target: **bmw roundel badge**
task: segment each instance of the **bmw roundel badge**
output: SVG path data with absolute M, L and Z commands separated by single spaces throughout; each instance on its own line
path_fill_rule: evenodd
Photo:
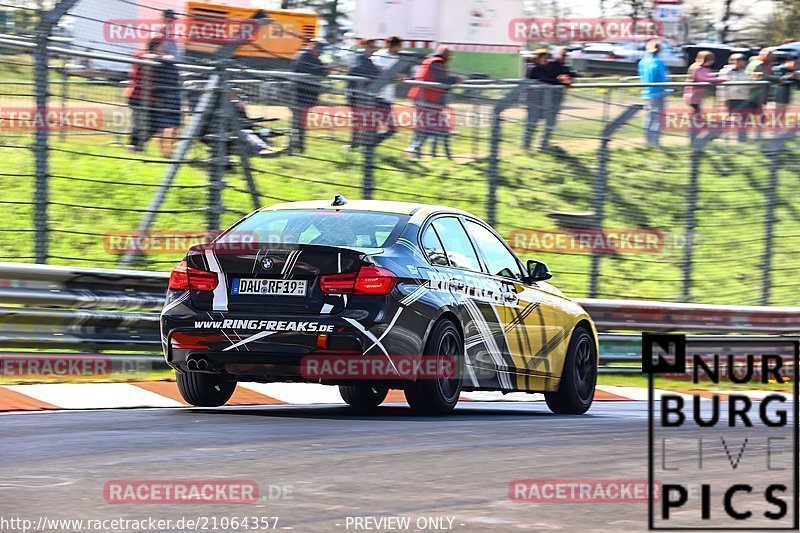
M 265 257 L 262 261 L 262 268 L 265 270 L 269 270 L 273 267 L 274 263 L 273 260 L 268 257 Z

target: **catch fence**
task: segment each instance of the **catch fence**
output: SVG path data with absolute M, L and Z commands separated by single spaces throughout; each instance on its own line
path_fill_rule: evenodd
M 647 146 L 641 84 L 634 79 L 578 79 L 569 87 L 542 85 L 526 80 L 468 80 L 446 87 L 407 79 L 421 58 L 403 54 L 395 69 L 374 80 L 333 72 L 320 77 L 244 64 L 223 47 L 210 59 L 184 57 L 177 65 L 179 85 L 155 79 L 149 89 L 155 97 L 137 110 L 159 128 L 175 119 L 175 106 L 156 97 L 166 90 L 177 96 L 178 131 L 155 131 L 141 148 L 131 138 L 137 111 L 130 106 L 128 71 L 134 67 L 157 72 L 165 62 L 133 58 L 112 42 L 88 48 L 50 39 L 54 25 L 68 10 L 43 16 L 37 34 L 0 37 L 0 199 L 6 218 L 0 233 L 0 260 L 59 264 L 168 270 L 193 242 L 200 242 L 258 207 L 278 202 L 343 196 L 440 204 L 463 208 L 487 219 L 523 258 L 546 260 L 554 272 L 556 284 L 570 296 L 753 305 L 793 305 L 800 280 L 800 217 L 793 199 L 800 163 L 792 127 L 757 127 L 749 131 L 686 128 L 691 111 L 681 98 L 687 82 L 660 84 L 670 91 L 664 102 L 669 120 L 662 125 L 659 148 Z M 414 85 L 443 91 L 447 106 L 431 115 L 445 125 L 430 127 L 420 153 L 407 152 L 426 115 L 406 95 Z M 384 129 L 369 122 L 386 110 L 375 97 L 393 85 L 396 134 L 378 144 Z M 724 107 L 723 91 L 739 86 L 755 92 L 767 82 L 725 83 L 702 104 L 707 115 Z M 37 109 L 71 117 L 68 123 L 36 127 Z M 311 107 L 297 95 L 311 86 L 320 95 Z M 298 124 L 305 130 L 305 146 L 298 146 Z

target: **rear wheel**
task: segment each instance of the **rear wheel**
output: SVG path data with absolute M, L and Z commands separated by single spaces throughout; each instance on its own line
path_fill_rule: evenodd
M 575 330 L 571 339 L 560 382 L 558 392 L 545 392 L 545 397 L 548 408 L 555 414 L 583 414 L 590 408 L 594 395 L 597 377 L 597 360 L 596 347 L 592 337 L 585 327 L 579 326 Z
M 344 401 L 349 405 L 355 408 L 362 409 L 371 409 L 376 407 L 382 403 L 388 394 L 388 387 L 356 385 L 355 386 L 347 385 L 339 385 L 339 391 Z
M 218 375 L 195 372 L 178 372 L 176 376 L 179 391 L 184 400 L 188 403 L 195 406 L 210 407 L 216 407 L 224 405 L 231 397 L 236 387 L 236 382 L 223 379 Z
M 462 385 L 461 377 L 462 373 L 464 349 L 464 342 L 458 329 L 452 321 L 445 319 L 436 324 L 426 344 L 425 357 L 437 356 L 437 368 L 447 368 L 454 360 L 456 364 L 455 372 L 440 377 L 426 376 L 407 386 L 405 390 L 406 399 L 413 410 L 420 413 L 439 415 L 451 412 L 455 407 L 458 401 Z

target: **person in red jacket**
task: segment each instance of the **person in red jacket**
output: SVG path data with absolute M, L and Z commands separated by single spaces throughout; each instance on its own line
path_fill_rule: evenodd
M 155 71 L 154 67 L 138 64 L 132 64 L 129 75 L 129 84 L 124 93 L 131 110 L 131 120 L 132 124 L 130 138 L 130 150 L 138 152 L 142 151 L 146 142 L 154 133 L 153 125 L 149 119 L 151 114 L 150 108 L 155 107 L 156 102 L 155 79 Z M 164 42 L 163 37 L 153 37 L 147 43 L 144 50 L 136 51 L 133 55 L 133 59 L 142 60 L 152 60 L 158 58 L 158 52 Z
M 412 153 L 415 158 L 419 157 L 423 145 L 427 138 L 440 133 L 449 133 L 446 117 L 443 113 L 444 107 L 444 99 L 447 88 L 416 85 L 410 89 L 408 96 L 415 104 L 415 128 L 411 146 L 405 150 Z M 452 57 L 451 49 L 443 45 L 438 47 L 435 53 L 425 59 L 415 75 L 415 81 L 434 82 L 446 85 L 453 85 L 462 81 L 463 77 L 450 75 L 446 65 Z

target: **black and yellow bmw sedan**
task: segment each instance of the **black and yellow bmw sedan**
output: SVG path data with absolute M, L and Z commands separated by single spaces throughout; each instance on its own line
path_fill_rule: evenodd
M 193 247 L 171 274 L 166 302 L 161 316 L 162 340 L 167 363 L 176 370 L 179 388 L 187 403 L 200 406 L 221 406 L 230 398 L 238 381 L 273 382 L 313 382 L 339 385 L 344 401 L 362 410 L 380 405 L 391 388 L 402 389 L 412 409 L 426 413 L 447 413 L 455 407 L 461 391 L 543 392 L 550 409 L 556 413 L 582 414 L 593 403 L 598 361 L 597 333 L 588 314 L 547 281 L 553 276 L 545 264 L 531 259 L 524 265 L 491 227 L 471 213 L 444 207 L 380 201 L 348 201 L 339 195 L 333 200 L 281 204 L 257 210 L 226 230 L 212 244 Z

